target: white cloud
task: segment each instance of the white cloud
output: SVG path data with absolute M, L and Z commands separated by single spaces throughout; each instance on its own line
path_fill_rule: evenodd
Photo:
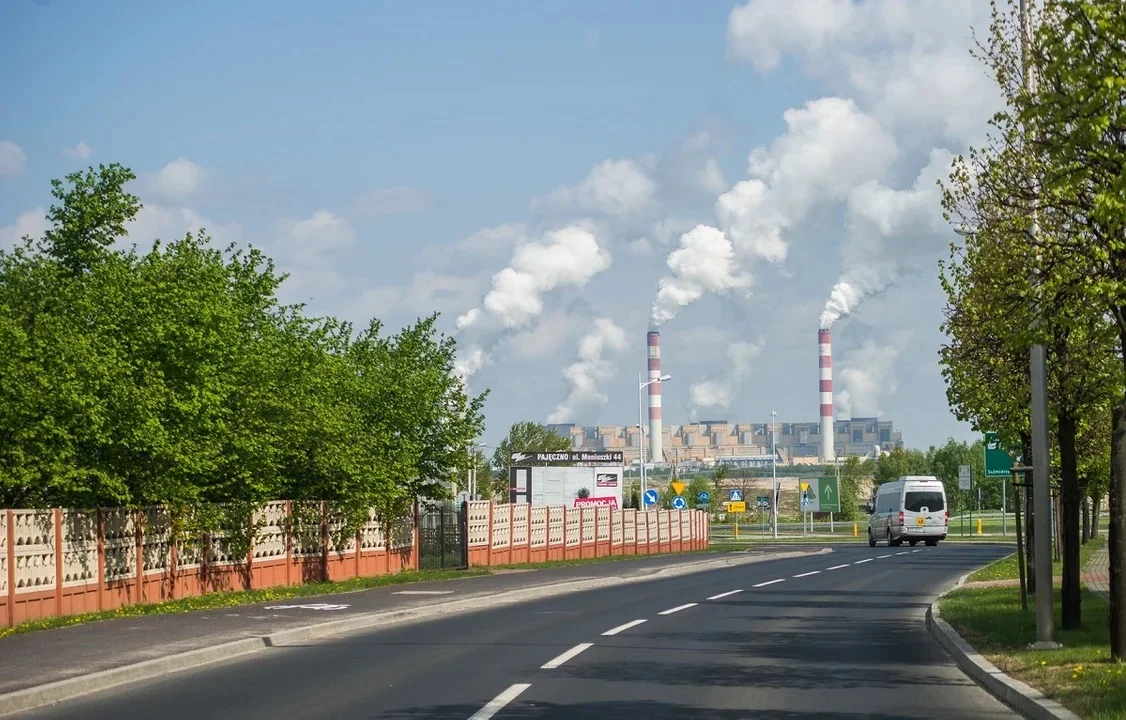
M 80 141 L 76 146 L 62 150 L 64 155 L 72 158 L 85 159 L 91 155 L 92 150 L 84 141 Z
M 149 180 L 147 190 L 164 198 L 174 200 L 183 200 L 195 194 L 201 188 L 207 174 L 199 165 L 186 158 L 182 157 L 168 163 Z
M 516 247 L 510 265 L 493 276 L 491 289 L 484 298 L 482 304 L 484 313 L 470 311 L 457 320 L 459 329 L 472 326 L 480 319 L 490 319 L 501 327 L 511 329 L 521 327 L 543 311 L 543 294 L 560 287 L 581 287 L 593 277 L 611 265 L 610 255 L 601 247 L 593 234 L 579 227 L 567 227 L 545 234 L 543 243 L 527 242 Z
M 668 256 L 667 263 L 672 275 L 660 279 L 658 292 L 653 302 L 650 315 L 650 326 L 657 327 L 672 319 L 684 307 L 696 301 L 706 293 L 724 294 L 730 292 L 743 292 L 748 291 L 754 279 L 749 274 L 739 272 L 736 265 L 734 248 L 723 232 L 713 227 L 699 225 L 681 237 L 680 247 Z
M 542 360 L 556 356 L 572 338 L 577 330 L 589 327 L 589 316 L 570 313 L 564 309 L 546 312 L 540 316 L 533 326 L 510 337 L 505 346 L 506 352 L 510 349 L 514 356 L 530 360 Z
M 861 346 L 843 357 L 839 370 L 835 372 L 835 381 L 842 389 L 838 391 L 835 401 L 837 416 L 846 415 L 852 417 L 880 417 L 883 413 L 880 404 L 897 392 L 899 385 L 895 372 L 895 365 L 903 347 L 909 340 L 910 334 L 901 333 L 885 344 L 881 344 L 870 338 L 865 340 Z
M 25 171 L 26 165 L 26 155 L 21 147 L 9 141 L 0 141 L 0 177 L 20 175 Z
M 990 0 L 751 0 L 731 11 L 728 22 L 728 48 L 731 55 L 766 73 L 778 68 L 785 56 L 796 56 L 807 70 L 821 77 L 833 90 L 857 97 L 878 119 L 915 137 L 941 137 L 964 144 L 977 141 L 991 112 L 998 107 L 999 95 L 991 79 L 968 53 L 973 44 L 971 26 L 981 33 L 988 28 Z
M 764 346 L 761 341 L 756 343 L 748 342 L 735 342 L 728 347 L 726 355 L 727 364 L 723 371 L 705 380 L 694 383 L 690 386 L 690 411 L 693 415 L 701 409 L 726 409 L 730 407 L 741 388 L 750 377 L 754 361 L 761 355 Z
M 622 216 L 637 213 L 650 202 L 657 190 L 657 185 L 644 168 L 634 161 L 607 159 L 595 166 L 584 180 L 573 186 L 561 186 L 547 195 L 533 201 L 533 208 L 577 209 L 601 213 L 612 216 Z
M 409 186 L 395 186 L 372 190 L 358 198 L 354 204 L 355 214 L 362 217 L 379 217 L 383 216 L 417 214 L 425 212 L 431 204 L 432 200 L 431 194 L 425 189 Z
M 158 239 L 167 242 L 178 240 L 189 232 L 195 233 L 205 228 L 216 246 L 224 247 L 230 243 L 238 243 L 242 241 L 243 235 L 242 227 L 237 223 L 224 224 L 208 220 L 195 210 L 190 208 L 167 206 L 151 202 L 145 203 L 137 215 L 126 227 L 128 237 L 120 240 L 118 246 L 123 247 L 134 243 L 141 252 L 149 250 L 153 241 Z
M 507 223 L 495 226 L 483 228 L 451 244 L 436 244 L 426 246 L 423 250 L 423 258 L 429 265 L 445 267 L 457 262 L 474 258 L 492 258 L 510 252 L 515 245 L 526 237 L 527 229 L 523 223 Z
M 346 282 L 338 264 L 338 252 L 352 248 L 356 239 L 355 230 L 346 218 L 326 210 L 319 210 L 303 220 L 287 219 L 280 222 L 277 238 L 272 247 L 280 268 L 290 274 L 282 290 L 287 295 L 304 299 L 329 293 L 341 289 Z
M 562 374 L 569 387 L 569 393 L 548 417 L 548 422 L 560 423 L 574 420 L 578 411 L 594 409 L 606 404 L 608 398 L 601 388 L 613 375 L 615 369 L 609 356 L 625 350 L 629 346 L 625 331 L 609 318 L 602 317 L 595 320 L 590 330 L 579 342 L 578 360 L 565 368 Z
M 46 210 L 40 206 L 20 214 L 12 224 L 0 228 L 0 249 L 9 249 L 17 245 L 25 235 L 35 239 L 40 239 L 51 226 L 46 217 Z

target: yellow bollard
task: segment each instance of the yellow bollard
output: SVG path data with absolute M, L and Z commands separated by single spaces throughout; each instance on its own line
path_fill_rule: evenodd
M 983 534 L 982 531 L 982 519 L 978 518 L 976 522 L 977 526 L 976 533 L 979 536 Z
M 858 537 L 858 526 L 855 522 L 852 527 L 852 534 L 853 538 Z

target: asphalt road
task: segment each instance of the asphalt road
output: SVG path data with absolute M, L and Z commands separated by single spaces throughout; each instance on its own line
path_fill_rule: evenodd
M 127 685 L 13 717 L 96 720 L 234 718 L 308 719 L 567 718 L 657 719 L 734 718 L 1012 718 L 1016 716 L 965 677 L 924 629 L 923 614 L 930 599 L 964 573 L 1009 551 L 998 547 L 941 545 L 936 548 L 871 548 L 857 543 L 823 555 L 755 564 L 581 593 L 293 647 L 284 647 L 152 681 Z

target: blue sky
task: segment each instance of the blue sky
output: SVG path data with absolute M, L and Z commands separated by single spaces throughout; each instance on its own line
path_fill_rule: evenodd
M 315 311 L 359 319 L 374 313 L 398 325 L 432 307 L 441 310 L 446 328 L 489 293 L 492 275 L 511 263 L 513 244 L 542 243 L 550 230 L 596 222 L 595 238 L 613 262 L 595 278 L 543 292 L 543 311 L 517 329 L 466 338 L 493 347 L 489 363 L 471 379 L 471 387 L 492 387 L 487 440 L 495 441 L 514 419 L 544 419 L 569 395 L 563 369 L 574 362 L 595 317 L 608 317 L 626 336 L 585 366 L 598 391 L 572 397 L 576 422 L 630 422 L 650 303 L 682 233 L 697 223 L 722 226 L 713 208 L 719 195 L 748 176 L 748 155 L 756 147 L 773 152 L 772 201 L 789 212 L 786 262 L 754 260 L 754 237 L 736 248 L 737 262 L 754 281 L 751 293 L 705 292 L 661 330 L 678 380 L 666 388 L 666 424 L 700 415 L 762 422 L 776 406 L 783 421 L 816 419 L 815 324 L 835 279 L 846 276 L 848 231 L 857 216 L 850 188 L 877 181 L 891 191 L 906 191 L 935 149 L 957 153 L 980 132 L 990 94 L 962 71 L 956 111 L 912 67 L 964 49 L 969 18 L 980 18 L 982 2 L 921 0 L 913 15 L 877 24 L 862 14 L 886 1 L 847 2 L 839 17 L 816 17 L 806 0 L 731 2 L 241 2 L 147 3 L 10 0 L 0 6 L 0 141 L 19 147 L 23 160 L 0 174 L 0 240 L 28 227 L 28 213 L 49 203 L 48 180 L 91 163 L 119 161 L 133 168 L 150 214 L 134 235 L 180 232 L 202 222 L 219 238 L 265 246 L 294 277 L 292 292 Z M 902 242 L 895 251 L 920 266 L 915 275 L 900 261 L 884 289 L 838 325 L 838 363 L 845 371 L 853 354 L 852 401 L 898 422 L 912 446 L 970 435 L 946 410 L 935 359 L 940 302 L 933 266 L 947 241 L 931 230 L 925 243 Z M 865 151 L 803 180 L 810 161 L 795 146 L 816 147 L 819 138 L 795 131 L 783 113 L 825 96 L 846 100 L 895 138 L 895 154 L 855 174 L 874 152 Z M 634 191 L 599 181 L 596 170 L 605 160 L 622 161 L 651 181 Z M 726 405 L 694 406 L 691 387 L 709 378 L 727 388 Z M 740 342 L 760 347 L 748 370 L 731 378 L 728 350 Z M 500 227 L 505 240 L 467 252 L 453 248 L 479 230 Z M 638 201 L 618 212 L 591 194 L 604 191 Z M 930 102 L 904 102 L 903 84 L 913 82 Z M 861 62 L 867 56 L 904 69 L 902 78 Z M 738 228 L 720 227 L 737 244 Z M 706 166 L 711 181 L 695 182 Z

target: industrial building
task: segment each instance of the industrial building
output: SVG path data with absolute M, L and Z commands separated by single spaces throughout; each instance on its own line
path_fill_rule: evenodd
M 733 423 L 726 420 L 710 420 L 680 425 L 667 424 L 662 427 L 660 443 L 663 463 L 711 462 L 723 458 L 744 458 L 769 457 L 771 445 L 771 423 Z M 877 452 L 888 452 L 903 445 L 901 433 L 895 429 L 892 421 L 869 418 L 854 418 L 849 420 L 835 420 L 833 444 L 838 458 L 853 456 L 871 456 Z M 581 426 L 573 424 L 553 424 L 546 427 L 570 440 L 572 449 L 596 451 L 621 450 L 627 463 L 637 463 L 640 446 L 640 438 L 637 426 Z M 774 439 L 780 462 L 784 464 L 818 464 L 822 450 L 820 422 L 786 423 L 776 422 Z

